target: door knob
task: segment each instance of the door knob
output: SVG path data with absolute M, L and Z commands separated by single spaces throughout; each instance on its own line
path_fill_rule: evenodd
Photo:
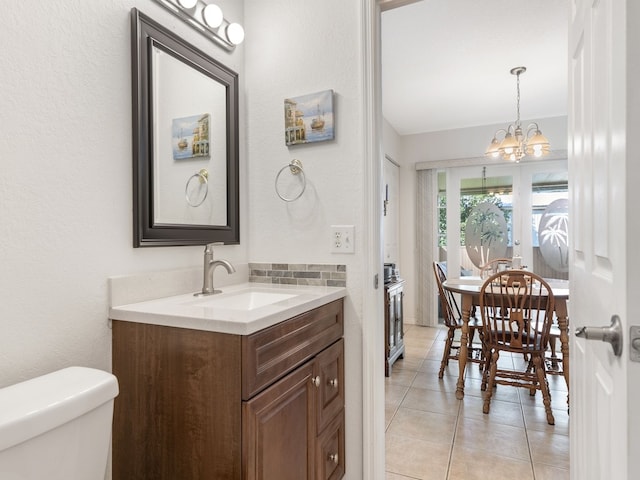
M 599 340 L 610 343 L 616 356 L 620 356 L 622 353 L 623 338 L 622 325 L 618 316 L 619 315 L 613 315 L 611 319 L 611 325 L 608 327 L 581 327 L 576 329 L 575 335 L 579 337 L 591 340 Z

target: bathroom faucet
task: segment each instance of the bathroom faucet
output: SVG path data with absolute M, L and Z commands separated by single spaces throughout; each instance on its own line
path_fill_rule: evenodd
M 223 266 L 229 274 L 233 273 L 236 271 L 233 265 L 229 262 L 225 260 L 213 260 L 213 243 L 205 245 L 204 258 L 204 270 L 203 287 L 202 291 L 194 294 L 194 296 L 203 296 L 216 294 L 222 292 L 219 290 L 215 290 L 213 286 L 213 275 L 214 271 L 217 266 Z

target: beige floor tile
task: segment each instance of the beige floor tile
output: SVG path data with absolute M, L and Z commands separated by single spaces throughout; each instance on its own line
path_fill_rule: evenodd
M 406 408 L 450 415 L 457 415 L 461 404 L 456 398 L 454 393 L 431 390 L 414 387 L 410 387 L 405 397 L 402 402 L 402 407 Z
M 465 396 L 460 413 L 462 417 L 478 420 L 490 424 L 494 424 L 508 425 L 521 428 L 525 427 L 524 419 L 521 406 L 519 404 L 497 400 L 491 401 L 491 410 L 489 414 L 483 414 L 483 405 L 484 401 L 481 397 Z
M 409 389 L 409 386 L 386 383 L 385 388 L 385 403 L 394 405 L 399 406 L 406 394 Z
M 409 358 L 405 355 L 405 357 L 397 359 L 394 363 L 392 367 L 392 371 L 401 370 L 409 370 L 418 371 L 422 366 L 424 362 L 424 358 L 413 357 Z
M 569 435 L 569 415 L 565 409 L 560 410 L 556 409 L 553 412 L 555 423 L 554 425 L 549 425 L 546 418 L 546 413 L 543 406 L 536 406 L 522 405 L 526 428 L 529 430 L 541 431 L 553 434 L 558 434 Z
M 409 336 L 415 338 L 425 338 L 434 339 L 438 337 L 445 331 L 444 327 L 425 327 L 414 325 L 409 325 L 405 324 L 405 336 Z
M 422 338 L 411 336 L 404 336 L 404 345 L 406 346 L 420 348 L 426 351 L 430 348 L 434 342 L 434 338 Z
M 545 432 L 533 431 L 528 431 L 527 433 L 531 450 L 531 456 L 534 463 L 545 464 L 565 469 L 569 469 L 569 437 L 565 435 L 551 434 Z
M 386 403 L 385 406 L 385 432 L 387 431 L 399 407 L 400 406 L 396 405 Z
M 485 480 L 489 478 L 492 480 L 534 480 L 531 462 L 527 460 L 520 460 L 507 457 L 501 456 L 493 452 L 480 452 L 473 448 L 466 448 L 455 446 L 453 451 L 448 480 Z
M 485 422 L 485 421 L 461 417 L 458 422 L 455 440 L 455 446 L 464 447 L 497 454 L 501 456 L 523 460 L 530 461 L 529 449 L 525 429 L 511 426 Z
M 415 478 L 417 477 L 409 477 L 389 472 L 386 472 L 385 480 L 390 480 L 420 480 Z
M 440 444 L 405 436 L 386 433 L 386 472 L 405 476 L 412 479 L 427 480 L 446 480 L 451 445 Z
M 564 469 L 548 465 L 534 463 L 533 466 L 536 480 L 570 480 L 570 473 L 569 469 Z
M 451 446 L 456 424 L 456 416 L 410 409 L 401 406 L 396 413 L 387 432 L 395 435 L 399 435 Z
M 437 374 L 429 372 L 418 371 L 411 386 L 439 391 L 450 392 L 455 392 L 456 390 L 457 376 L 445 375 L 442 380 L 438 378 Z
M 426 357 L 428 350 L 422 347 L 418 346 L 405 345 L 405 357 L 412 358 L 410 359 L 416 358 L 420 358 L 422 359 Z
M 388 384 L 410 386 L 412 383 L 416 375 L 416 370 L 402 369 L 396 369 L 392 367 L 390 372 L 390 376 L 385 378 L 385 383 Z
M 437 376 L 439 372 L 441 360 L 425 359 L 421 364 L 417 371 L 429 373 Z M 457 365 L 457 361 L 455 364 L 452 362 L 450 363 L 455 366 L 455 371 L 454 373 L 456 377 L 458 373 Z M 445 368 L 445 374 L 447 374 L 449 368 Z
M 523 406 L 535 406 L 544 407 L 542 392 L 537 390 L 534 396 L 529 395 L 528 389 L 519 389 L 520 391 L 521 402 Z M 565 392 L 550 391 L 552 409 L 557 410 L 567 410 L 567 396 Z

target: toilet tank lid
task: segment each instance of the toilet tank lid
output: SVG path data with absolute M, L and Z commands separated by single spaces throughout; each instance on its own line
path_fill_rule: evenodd
M 110 401 L 118 395 L 118 384 L 115 376 L 105 371 L 84 367 L 70 367 L 0 389 L 0 451 L 4 450 L 66 423 Z

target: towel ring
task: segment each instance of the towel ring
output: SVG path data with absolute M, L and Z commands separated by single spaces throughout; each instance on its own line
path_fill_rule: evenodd
M 275 188 L 276 192 L 280 199 L 287 202 L 291 202 L 297 200 L 304 192 L 306 188 L 306 178 L 303 169 L 302 162 L 294 158 L 289 164 L 284 166 L 278 173 L 275 180 Z M 286 197 L 282 195 L 278 189 L 278 181 L 281 175 L 288 167 L 292 175 L 300 175 L 302 183 L 302 188 L 300 192 L 296 195 L 292 197 Z
M 185 187 L 185 197 L 188 204 L 193 207 L 197 207 L 201 205 L 207 197 L 208 191 L 208 172 L 206 169 L 202 169 L 190 177 L 187 181 Z M 198 179 L 199 183 L 197 187 L 197 191 L 202 190 L 204 184 L 204 195 L 200 201 L 193 201 L 190 196 L 189 189 L 190 185 L 194 179 Z

